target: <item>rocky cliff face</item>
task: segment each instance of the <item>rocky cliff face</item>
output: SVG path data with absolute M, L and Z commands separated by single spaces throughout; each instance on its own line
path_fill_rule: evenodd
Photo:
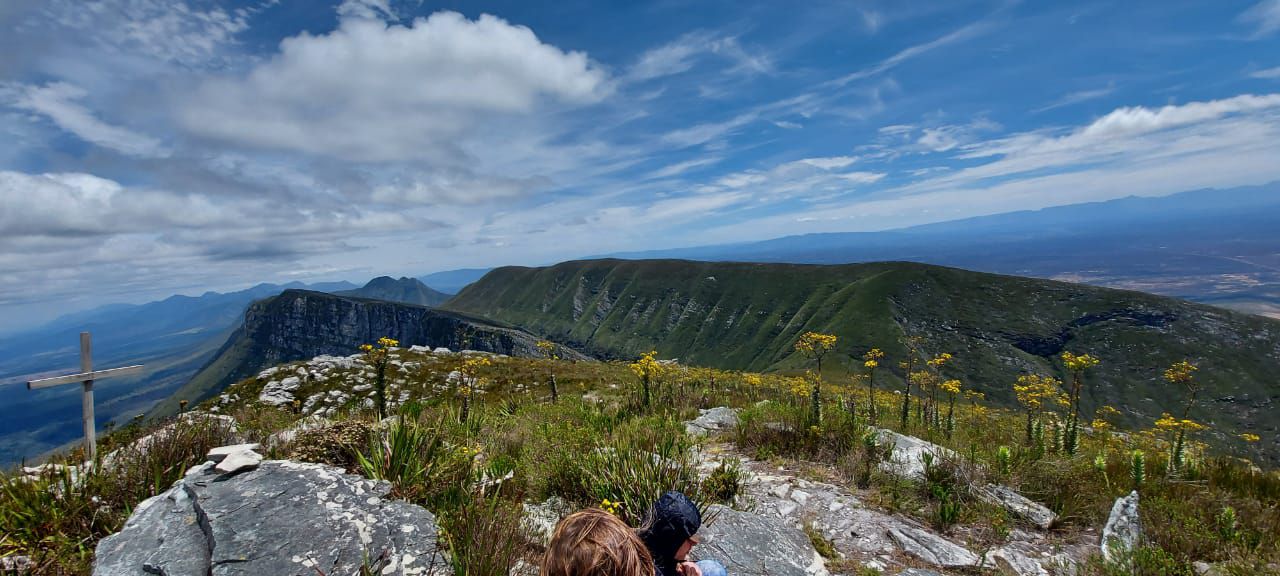
M 244 326 L 231 336 L 215 358 L 173 397 L 197 401 L 213 395 L 232 382 L 251 376 L 268 367 L 323 355 L 347 355 L 356 352 L 361 344 L 376 342 L 381 336 L 396 339 L 403 346 L 447 347 L 454 350 L 467 349 L 517 356 L 537 356 L 536 337 L 515 328 L 468 315 L 420 306 L 355 298 L 302 290 L 288 290 L 277 296 L 256 302 L 246 311 Z M 561 356 L 568 359 L 587 359 L 572 350 L 561 348 Z
M 510 355 L 527 356 L 536 354 L 536 338 L 522 331 L 473 317 L 443 312 L 426 307 L 389 302 L 365 300 L 299 290 L 289 290 L 276 297 L 255 303 L 246 311 L 244 336 L 261 346 L 263 367 L 325 354 L 351 354 L 361 344 L 375 342 L 383 336 L 399 340 L 402 346 L 416 345 L 457 349 L 469 349 Z

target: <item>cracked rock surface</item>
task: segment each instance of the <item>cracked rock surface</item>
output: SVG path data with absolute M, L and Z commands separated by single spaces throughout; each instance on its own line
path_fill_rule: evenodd
M 329 466 L 288 461 L 264 461 L 255 469 L 234 474 L 217 474 L 211 462 L 196 468 L 166 492 L 140 503 L 121 531 L 99 542 L 93 575 L 98 576 L 191 576 L 358 574 L 367 559 L 380 575 L 447 575 L 450 569 L 437 549 L 437 524 L 432 513 L 415 505 L 384 499 L 391 487 L 386 483 L 363 479 Z

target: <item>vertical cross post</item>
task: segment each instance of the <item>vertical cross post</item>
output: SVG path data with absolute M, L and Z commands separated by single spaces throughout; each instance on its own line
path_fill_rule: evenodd
M 95 461 L 96 453 L 96 428 L 94 407 L 93 390 L 94 379 L 90 377 L 82 382 L 83 389 L 82 398 L 82 411 L 84 438 L 84 447 L 86 458 L 91 461 Z M 92 341 L 90 332 L 80 332 L 80 356 L 81 372 L 85 374 L 92 374 Z
M 26 386 L 32 390 L 77 383 L 82 384 L 82 416 L 84 439 L 84 450 L 86 458 L 90 460 L 96 460 L 96 430 L 93 388 L 95 380 L 140 373 L 143 369 L 143 365 L 137 365 L 94 371 L 92 365 L 92 340 L 89 332 L 81 332 L 80 337 L 80 361 L 81 373 L 28 381 Z

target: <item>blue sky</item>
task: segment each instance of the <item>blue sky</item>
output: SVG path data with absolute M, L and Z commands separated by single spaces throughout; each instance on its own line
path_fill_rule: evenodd
M 1264 183 L 1280 179 L 1280 0 L 1222 2 L 589 2 L 273 1 L 221 3 L 186 0 L 17 1 L 0 4 L 0 316 L 10 329 L 89 305 L 240 288 L 262 281 L 365 280 L 378 274 L 411 275 L 458 267 L 547 263 L 590 254 L 752 240 L 809 232 L 877 230 L 984 214 L 1121 197 Z

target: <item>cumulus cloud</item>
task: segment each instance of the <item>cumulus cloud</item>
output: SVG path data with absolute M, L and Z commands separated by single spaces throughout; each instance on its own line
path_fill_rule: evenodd
M 442 159 L 466 157 L 458 141 L 498 125 L 504 116 L 533 114 L 545 105 L 583 105 L 598 102 L 607 94 L 606 73 L 580 52 L 567 52 L 539 40 L 532 30 L 486 14 L 473 21 L 453 12 L 439 12 L 406 25 L 390 24 L 372 18 L 344 18 L 337 29 L 320 37 L 305 33 L 282 41 L 279 54 L 240 77 L 224 77 L 204 83 L 180 113 L 181 122 L 190 132 L 225 142 L 301 152 L 363 162 L 383 162 L 425 158 Z
M 1262 79 L 1280 79 L 1280 66 L 1271 68 L 1258 70 L 1253 72 L 1249 75 L 1251 78 Z
M 115 280 L 114 290 L 140 286 L 148 292 L 173 288 L 176 275 L 189 273 L 208 282 L 211 276 L 258 282 L 310 255 L 331 255 L 354 249 L 352 238 L 365 242 L 376 236 L 430 228 L 431 222 L 393 210 L 369 209 L 334 203 L 291 204 L 260 196 L 212 197 L 204 194 L 125 186 L 117 181 L 82 172 L 34 174 L 7 170 L 0 175 L 0 270 L 0 305 L 43 299 L 62 292 L 85 294 Z
M 97 118 L 94 113 L 78 102 L 89 94 L 80 87 L 64 82 L 55 82 L 41 86 L 13 83 L 6 85 L 0 83 L 0 102 L 5 102 L 16 108 L 40 114 L 46 117 L 60 128 L 77 136 L 88 142 L 135 157 L 164 157 L 169 155 L 169 151 L 158 139 L 117 126 L 109 124 Z

